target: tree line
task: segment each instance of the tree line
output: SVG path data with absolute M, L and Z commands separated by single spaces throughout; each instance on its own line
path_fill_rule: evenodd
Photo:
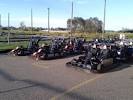
M 89 19 L 84 19 L 81 17 L 74 17 L 72 20 L 70 19 L 67 20 L 67 26 L 68 30 L 71 30 L 73 32 L 82 32 L 85 33 L 83 32 L 90 33 L 101 33 L 102 31 L 103 22 L 96 17 L 92 18 L 91 16 Z

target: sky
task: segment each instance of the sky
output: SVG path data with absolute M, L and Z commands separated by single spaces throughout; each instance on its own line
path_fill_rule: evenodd
M 9 12 L 10 14 L 10 25 L 13 26 L 18 27 L 20 26 L 20 22 L 24 22 L 26 26 L 30 26 L 30 12 L 32 7 L 33 13 L 33 26 L 36 27 L 47 27 L 47 15 L 48 17 L 47 11 L 48 13 L 47 8 L 50 8 L 50 27 L 54 27 L 52 28 L 59 27 L 67 27 L 67 19 L 71 17 L 71 2 L 73 1 L 74 3 L 74 17 L 81 17 L 85 19 L 87 19 L 91 17 L 97 17 L 101 20 L 103 20 L 104 12 L 104 0 L 4 0 L 0 0 L 0 8 L 1 20 L 2 26 L 7 26 L 8 20 L 7 22 L 8 14 Z M 122 28 L 126 28 L 133 29 L 133 0 L 107 0 L 106 16 L 106 20 L 105 29 L 108 30 L 121 30 Z

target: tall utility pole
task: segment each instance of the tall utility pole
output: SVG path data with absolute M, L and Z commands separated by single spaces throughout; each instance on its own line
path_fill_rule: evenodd
M 31 32 L 33 35 L 33 16 L 32 7 L 31 10 Z
M 50 30 L 50 8 L 48 8 L 48 34 Z
M 0 15 L 0 35 L 2 31 L 1 19 L 1 13 Z
M 10 44 L 10 13 L 8 13 L 8 44 Z
M 106 0 L 104 2 L 104 12 L 103 25 L 103 30 L 102 39 L 103 37 L 104 32 L 105 34 L 105 30 L 106 18 Z
M 71 23 L 70 34 L 71 38 L 72 36 L 72 28 L 73 24 L 72 26 L 73 22 L 72 24 L 73 18 L 73 3 L 72 1 L 72 5 L 71 14 Z

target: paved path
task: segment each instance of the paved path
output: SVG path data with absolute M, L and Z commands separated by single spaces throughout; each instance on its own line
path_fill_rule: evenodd
M 74 57 L 61 59 L 45 61 L 35 61 L 28 57 L 14 57 L 6 55 L 0 55 L 0 100 L 133 100 L 133 66 L 130 64 L 125 64 L 107 73 L 101 74 L 95 74 L 91 73 L 88 71 L 84 71 L 80 69 L 70 68 L 66 67 L 65 64 L 66 62 L 71 60 Z

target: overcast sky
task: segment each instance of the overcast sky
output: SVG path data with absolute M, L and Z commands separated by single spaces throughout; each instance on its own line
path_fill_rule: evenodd
M 25 21 L 23 22 L 27 25 L 25 26 L 30 26 L 30 13 L 31 7 L 33 10 L 33 22 L 35 27 L 47 27 L 47 9 L 49 6 L 50 10 L 50 26 L 53 27 L 66 27 L 66 22 L 69 17 L 70 19 L 71 13 L 71 4 L 72 0 L 0 0 L 0 13 L 2 16 L 2 24 L 3 26 L 7 26 L 7 15 L 9 11 L 11 20 L 10 22 L 12 26 L 19 26 L 21 21 Z M 107 0 L 107 7 L 106 26 L 106 30 L 119 30 L 123 28 L 128 28 L 133 29 L 133 0 Z M 74 16 L 77 17 L 82 17 L 85 19 L 86 19 L 90 17 L 97 17 L 101 20 L 103 20 L 103 12 L 104 0 L 73 0 L 74 2 Z

